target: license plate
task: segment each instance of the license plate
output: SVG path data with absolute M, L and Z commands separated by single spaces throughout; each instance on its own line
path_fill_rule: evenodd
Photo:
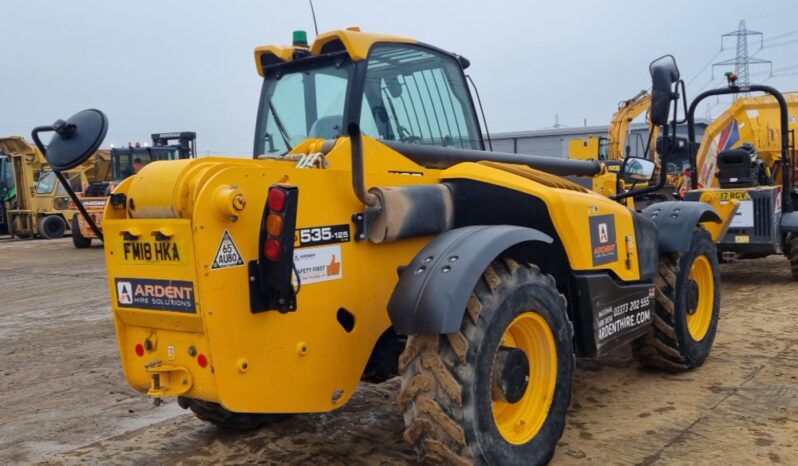
M 735 238 L 735 242 L 738 243 L 749 243 L 750 241 L 750 237 L 747 235 L 736 235 Z
M 154 265 L 152 264 L 169 265 L 178 265 L 184 263 L 184 255 L 185 251 L 183 242 L 170 240 L 164 241 L 145 241 L 133 240 L 131 241 L 123 241 L 119 247 L 118 253 L 118 257 L 127 263 Z

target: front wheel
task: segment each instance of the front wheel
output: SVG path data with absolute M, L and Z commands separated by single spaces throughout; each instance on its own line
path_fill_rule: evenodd
M 71 221 L 71 234 L 74 247 L 79 249 L 86 248 L 90 248 L 93 239 L 84 237 L 81 233 L 79 222 L 77 215 L 80 215 L 76 214 Z
M 50 239 L 56 239 L 64 236 L 66 229 L 66 221 L 59 215 L 47 215 L 40 218 L 38 222 L 38 234 L 41 238 Z
M 790 267 L 793 280 L 798 280 L 798 234 L 791 234 L 788 239 L 788 247 L 786 251 L 785 251 L 790 263 Z
M 493 262 L 483 275 L 472 294 L 459 332 L 446 335 L 419 335 L 410 337 L 405 351 L 400 358 L 401 390 L 397 399 L 405 421 L 405 440 L 416 448 L 423 462 L 450 464 L 530 465 L 543 464 L 550 460 L 565 427 L 565 416 L 571 397 L 571 381 L 574 369 L 573 328 L 567 317 L 565 300 L 558 292 L 552 277 L 542 274 L 535 265 L 520 265 L 512 260 L 506 259 Z
M 656 296 L 654 323 L 649 334 L 636 341 L 633 348 L 636 355 L 643 365 L 673 371 L 684 371 L 693 369 L 701 365 L 709 355 L 714 342 L 719 318 L 720 296 L 720 276 L 717 253 L 709 232 L 698 226 L 692 234 L 689 250 L 684 253 L 663 255 L 660 259 L 659 273 L 655 280 Z

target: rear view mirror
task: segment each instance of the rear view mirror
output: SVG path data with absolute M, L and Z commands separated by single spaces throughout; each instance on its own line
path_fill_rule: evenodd
M 649 160 L 637 157 L 627 157 L 624 161 L 620 171 L 620 176 L 623 181 L 632 183 L 639 182 L 646 182 L 651 180 L 654 174 L 656 164 Z
M 673 55 L 666 55 L 653 61 L 649 67 L 652 80 L 652 92 L 650 118 L 653 124 L 657 126 L 661 126 L 667 124 L 670 110 L 670 104 L 674 97 L 673 86 L 680 78 L 680 74 Z
M 62 171 L 71 169 L 85 162 L 98 150 L 106 135 L 108 127 L 107 117 L 100 111 L 95 109 L 88 109 L 75 114 L 67 120 L 58 120 L 50 127 L 39 127 L 33 130 L 33 139 L 39 145 L 40 141 L 37 133 L 47 131 L 55 131 L 44 153 L 48 162 L 55 171 Z

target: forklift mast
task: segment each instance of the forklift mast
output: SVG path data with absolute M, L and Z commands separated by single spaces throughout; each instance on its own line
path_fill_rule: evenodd
M 155 133 L 151 135 L 153 143 L 153 147 L 163 147 L 168 146 L 177 147 L 179 152 L 179 159 L 188 159 L 195 158 L 196 154 L 196 132 L 168 132 L 166 133 Z M 173 141 L 177 141 L 177 144 L 169 144 Z

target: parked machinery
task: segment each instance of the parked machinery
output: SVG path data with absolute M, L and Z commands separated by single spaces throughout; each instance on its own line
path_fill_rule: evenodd
M 150 147 L 137 144 L 119 148 L 115 147 L 110 150 L 110 158 L 111 176 L 108 181 L 100 181 L 90 184 L 81 196 L 81 203 L 92 218 L 98 229 L 102 230 L 103 212 L 107 203 L 109 195 L 115 186 L 136 173 L 147 164 L 158 161 L 187 159 L 195 157 L 196 132 L 171 132 L 169 133 L 157 133 L 150 135 L 154 144 Z M 91 246 L 92 240 L 101 238 L 93 230 L 91 225 L 80 215 L 76 215 L 72 218 L 71 233 L 75 248 L 87 248 Z
M 464 73 L 468 59 L 407 38 L 365 33 L 356 28 L 321 34 L 310 47 L 301 33 L 291 46 L 258 46 L 254 57 L 263 82 L 252 160 L 211 157 L 150 164 L 115 187 L 105 211 L 106 259 L 120 352 L 127 381 L 135 388 L 156 398 L 172 396 L 202 419 L 226 428 L 250 428 L 278 421 L 287 413 L 331 411 L 347 403 L 362 378 L 381 380 L 399 374 L 402 381 L 397 400 L 406 424 L 405 437 L 424 460 L 447 464 L 540 464 L 549 460 L 563 431 L 570 399 L 575 356 L 596 357 L 629 343 L 644 364 L 676 371 L 695 369 L 707 359 L 716 334 L 721 288 L 715 247 L 703 226 L 720 220 L 710 205 L 694 202 L 660 203 L 641 214 L 562 177 L 593 176 L 607 168 L 599 162 L 486 152 Z M 47 157 L 59 171 L 73 167 L 99 146 L 108 124 L 101 112 L 88 109 L 57 125 L 35 128 L 34 136 L 54 130 Z M 667 124 L 673 85 L 679 78 L 674 64 L 659 61 L 653 68 L 652 121 Z M 635 183 L 649 181 L 656 167 L 648 160 L 629 157 L 618 173 L 631 186 L 622 196 L 636 197 Z

